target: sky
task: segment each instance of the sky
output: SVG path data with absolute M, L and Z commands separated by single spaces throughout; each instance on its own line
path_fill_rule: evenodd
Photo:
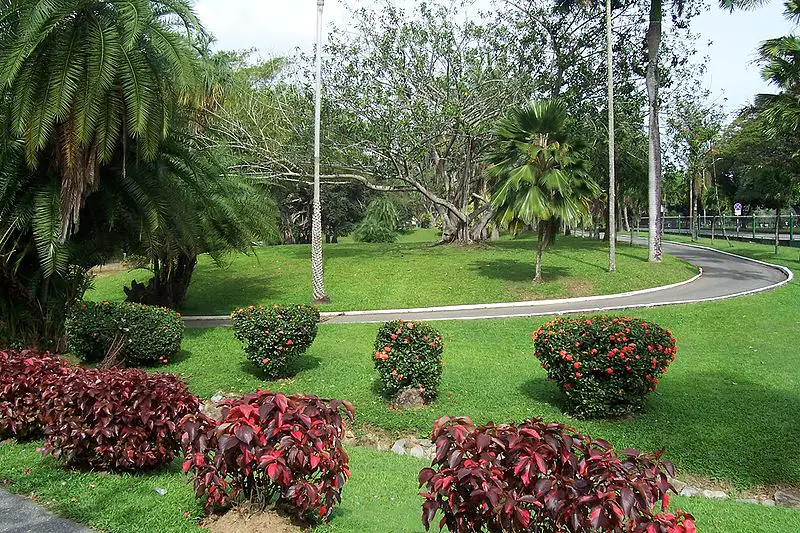
M 782 17 L 783 5 L 781 1 L 773 0 L 751 12 L 728 13 L 714 6 L 692 21 L 693 29 L 700 37 L 701 52 L 709 57 L 708 70 L 704 79 L 705 88 L 711 91 L 715 103 L 730 112 L 748 103 L 757 92 L 770 92 L 770 88 L 761 78 L 758 66 L 753 63 L 758 45 L 766 39 L 791 33 L 794 27 Z M 196 0 L 196 9 L 203 24 L 217 37 L 217 49 L 241 49 L 256 48 L 263 57 L 290 53 L 297 47 L 310 50 L 314 42 L 316 18 L 316 0 Z M 325 0 L 325 23 L 346 24 L 346 16 L 341 0 Z

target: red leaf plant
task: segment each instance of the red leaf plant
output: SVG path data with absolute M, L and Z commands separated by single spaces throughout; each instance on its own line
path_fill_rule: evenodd
M 116 370 L 74 369 L 68 376 L 52 384 L 42 396 L 45 430 L 44 454 L 63 459 L 70 465 L 106 470 L 139 471 L 154 468 L 172 462 L 181 447 L 177 425 L 185 415 L 199 411 L 199 401 L 176 376 L 168 374 L 153 374 L 134 369 Z
M 33 437 L 41 433 L 44 425 L 41 400 L 43 390 L 70 371 L 67 362 L 49 353 L 44 354 L 29 350 L 17 351 L 0 351 L 0 436 L 9 435 L 24 439 Z
M 291 396 L 259 390 L 254 393 L 224 403 L 220 420 L 215 420 L 201 414 L 188 416 L 181 422 L 182 444 L 186 458 L 182 466 L 185 473 L 191 472 L 197 497 L 204 498 L 208 509 L 245 501 L 260 509 L 274 503 L 290 514 L 304 521 L 327 519 L 333 509 L 341 500 L 341 492 L 349 474 L 349 458 L 342 445 L 344 427 L 340 409 L 344 408 L 346 416 L 352 420 L 354 410 L 350 402 L 298 395 Z
M 436 446 L 436 455 L 430 468 L 423 469 L 419 475 L 420 488 L 425 486 L 422 520 L 427 531 L 439 511 L 443 515 L 438 526 L 459 533 L 484 531 L 495 532 L 557 531 L 574 532 L 693 533 L 695 529 L 693 517 L 680 511 L 668 514 L 669 491 L 674 491 L 667 478 L 674 473 L 671 463 L 659 461 L 660 452 L 647 455 L 631 449 L 617 452 L 605 441 L 593 440 L 559 424 L 546 424 L 540 419 L 529 419 L 518 426 L 489 424 L 476 428 L 469 418 L 441 418 L 435 423 L 431 436 Z M 659 503 L 661 512 L 654 510 Z

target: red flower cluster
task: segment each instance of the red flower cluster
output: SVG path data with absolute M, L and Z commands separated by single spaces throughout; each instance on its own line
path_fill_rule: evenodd
M 567 532 L 604 531 L 623 531 L 639 533 L 695 533 L 693 516 L 680 512 L 664 513 L 669 503 L 669 491 L 675 492 L 667 478 L 675 475 L 671 464 L 659 461 L 659 454 L 647 455 L 634 450 L 616 451 L 605 441 L 594 441 L 561 424 L 546 424 L 540 419 L 529 420 L 519 425 L 488 425 L 476 428 L 468 418 L 441 418 L 434 426 L 430 439 L 436 443 L 436 455 L 431 468 L 424 468 L 419 475 L 420 488 L 425 486 L 422 521 L 428 530 L 439 511 L 443 516 L 438 526 L 453 532 L 560 531 Z M 655 510 L 660 501 L 662 513 Z
M 591 319 L 577 318 L 558 318 L 533 333 L 535 354 L 550 377 L 562 387 L 567 397 L 568 409 L 577 416 L 586 417 L 620 416 L 642 408 L 647 394 L 655 390 L 660 378 L 675 358 L 676 342 L 667 329 L 637 319 L 621 317 L 600 316 Z
M 187 416 L 181 423 L 182 443 L 186 459 L 183 464 L 185 474 L 191 471 L 197 495 L 205 498 L 207 507 L 224 506 L 239 498 L 247 499 L 256 506 L 265 506 L 275 502 L 293 515 L 305 520 L 327 517 L 339 502 L 344 484 L 349 477 L 348 456 L 341 445 L 344 429 L 339 409 L 343 407 L 351 420 L 355 409 L 347 401 L 323 400 L 313 396 L 286 396 L 265 391 L 258 391 L 241 398 L 227 401 L 223 406 L 221 419 L 217 421 L 201 414 Z

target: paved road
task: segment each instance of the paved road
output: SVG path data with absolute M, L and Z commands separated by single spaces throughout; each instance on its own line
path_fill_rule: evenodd
M 703 275 L 691 282 L 657 290 L 629 294 L 585 298 L 468 306 L 453 306 L 437 308 L 349 312 L 345 313 L 323 313 L 323 321 L 329 323 L 374 323 L 401 318 L 405 320 L 462 320 L 550 315 L 648 307 L 724 299 L 774 288 L 788 281 L 791 275 L 790 271 L 711 249 L 676 243 L 665 242 L 663 248 L 665 252 L 685 260 L 702 269 Z M 185 317 L 187 327 L 211 327 L 229 325 L 228 317 Z
M 0 488 L 0 532 L 7 533 L 91 533 L 91 530 L 67 520 L 52 515 L 26 498 L 10 494 Z

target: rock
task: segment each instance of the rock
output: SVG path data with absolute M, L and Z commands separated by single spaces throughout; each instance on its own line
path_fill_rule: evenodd
M 688 497 L 692 497 L 696 496 L 700 493 L 700 489 L 694 487 L 688 486 L 686 486 L 681 490 L 679 494 L 682 496 Z
M 222 401 L 224 397 L 222 393 L 218 392 L 217 394 L 213 395 L 210 399 L 210 401 L 214 403 L 218 403 Z
M 777 491 L 774 496 L 774 501 L 779 505 L 796 508 L 800 508 L 800 497 L 794 495 L 790 493 L 782 491 Z
M 703 490 L 700 494 L 700 496 L 711 499 L 728 499 L 728 495 L 724 491 L 710 490 Z
M 427 439 L 420 439 L 418 444 L 424 448 L 429 448 L 434 447 L 434 443 L 431 440 Z
M 418 409 L 425 406 L 424 399 L 419 389 L 411 387 L 398 393 L 391 402 L 391 406 L 396 409 Z
M 771 507 L 776 505 L 775 501 L 771 499 L 763 499 L 765 500 L 761 500 L 760 503 L 761 505 Z
M 158 495 L 163 497 L 164 496 L 167 494 L 167 489 L 157 487 L 153 489 L 153 492 L 157 493 Z
M 683 489 L 687 487 L 687 483 L 681 481 L 677 479 L 670 479 L 669 481 L 670 483 L 674 488 L 676 492 L 680 494 Z
M 736 499 L 735 502 L 745 504 L 756 505 L 760 503 L 758 499 L 752 498 L 744 498 L 740 499 Z
M 418 445 L 412 448 L 407 452 L 410 456 L 418 458 L 423 458 L 425 457 L 425 453 L 423 449 L 420 445 Z
M 406 454 L 405 445 L 405 439 L 399 439 L 399 440 L 395 442 L 391 449 L 392 452 L 398 455 L 404 455 Z

